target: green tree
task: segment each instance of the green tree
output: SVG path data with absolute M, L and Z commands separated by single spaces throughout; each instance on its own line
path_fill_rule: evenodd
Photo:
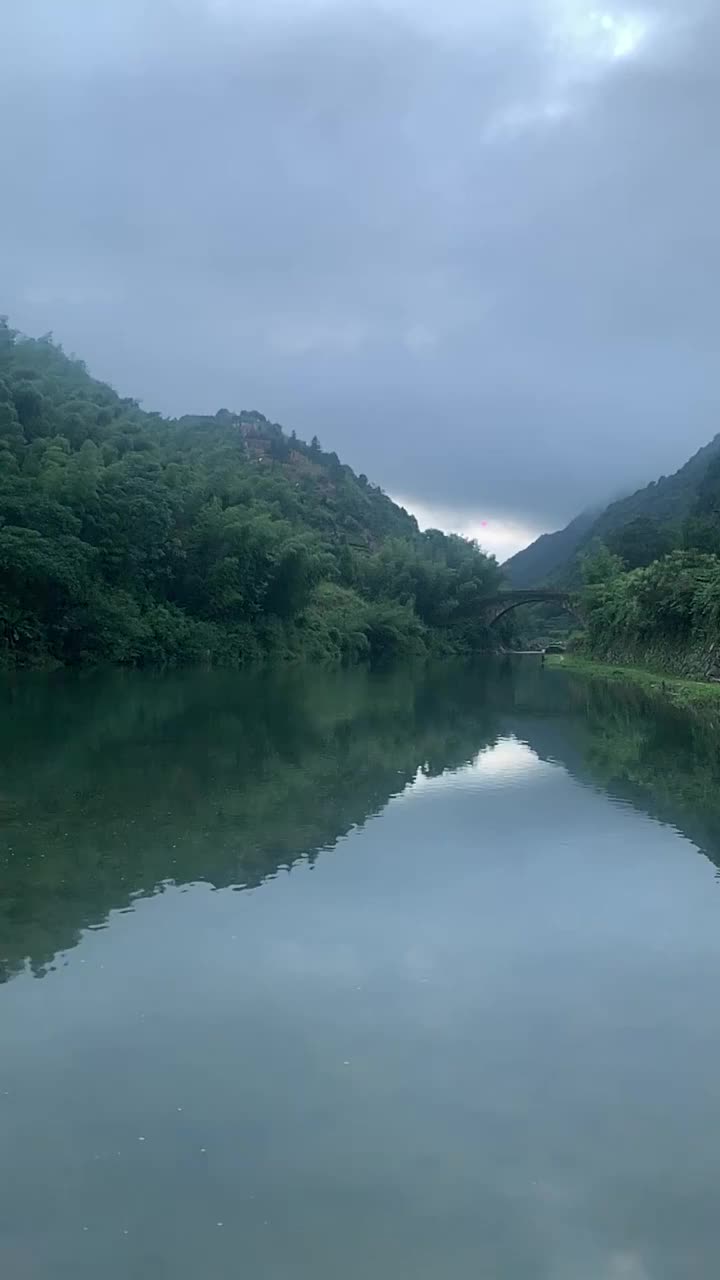
M 48 334 L 37 342 L 23 338 L 0 320 L 0 595 L 3 605 L 0 653 L 4 661 L 114 662 L 136 664 L 205 661 L 236 663 L 267 654 L 284 658 L 307 656 L 345 661 L 423 651 L 467 652 L 492 643 L 482 624 L 482 597 L 501 583 L 499 567 L 473 544 L 438 532 L 421 533 L 414 518 L 313 440 L 308 446 L 256 411 L 221 409 L 216 415 L 166 420 L 91 378 L 82 362 L 67 357 Z
M 678 539 L 670 526 L 661 524 L 655 519 L 644 516 L 639 516 L 608 535 L 607 542 L 608 549 L 622 560 L 626 568 L 631 569 L 644 567 L 670 553 L 677 545 Z

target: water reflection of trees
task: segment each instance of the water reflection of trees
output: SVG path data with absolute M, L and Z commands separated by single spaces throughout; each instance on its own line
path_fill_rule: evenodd
M 720 867 L 720 733 L 713 713 L 689 713 L 668 704 L 660 695 L 629 684 L 578 677 L 558 670 L 532 674 L 527 669 L 513 679 L 511 715 L 517 717 L 516 729 L 542 758 L 557 760 L 581 781 L 594 785 L 686 835 L 716 866 Z
M 370 675 L 366 672 L 187 673 L 162 677 L 137 674 L 23 677 L 0 688 L 0 981 L 19 971 L 27 959 L 38 974 L 85 929 L 103 923 L 109 912 L 170 882 L 254 886 L 300 859 L 311 861 L 384 807 L 422 769 L 431 775 L 460 767 L 504 733 L 515 733 L 545 759 L 557 760 L 581 781 L 595 785 L 682 831 L 720 867 L 720 737 L 709 723 L 674 710 L 632 687 L 590 682 L 528 662 L 465 670 L 452 667 Z
M 422 769 L 431 774 L 461 766 L 497 737 L 496 717 L 487 710 L 486 672 L 461 676 L 450 667 L 420 677 L 410 671 L 371 676 L 366 672 L 187 673 L 162 677 L 129 674 L 20 678 L 0 692 L 0 810 L 3 834 L 0 849 L 0 980 L 18 971 L 26 960 L 40 973 L 58 952 L 76 944 L 81 930 L 99 923 L 134 896 L 150 894 L 169 881 L 254 886 L 301 858 L 310 860 L 378 811 Z

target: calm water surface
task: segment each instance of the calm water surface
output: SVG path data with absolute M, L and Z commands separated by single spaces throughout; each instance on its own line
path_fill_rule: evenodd
M 586 1280 L 714 1280 L 720 1273 L 720 887 L 719 736 L 620 687 L 599 687 L 525 663 L 387 674 L 26 676 L 0 685 L 0 1272 L 6 1280 Z

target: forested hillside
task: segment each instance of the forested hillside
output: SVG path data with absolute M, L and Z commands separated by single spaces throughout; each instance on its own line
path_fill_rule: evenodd
M 720 456 L 720 434 L 695 454 L 673 475 L 654 481 L 636 492 L 611 504 L 593 518 L 584 512 L 562 530 L 542 537 L 506 562 L 502 569 L 513 586 L 535 586 L 547 581 L 572 584 L 580 581 L 580 559 L 596 540 L 612 545 L 614 540 L 622 539 L 622 531 L 631 523 L 648 535 L 651 528 L 661 527 L 673 545 L 683 546 L 685 534 L 684 525 L 696 505 L 710 467 Z
M 611 505 L 593 520 L 582 514 L 564 530 L 537 541 L 502 567 L 513 585 L 532 586 L 546 581 L 576 590 L 586 630 L 580 643 L 590 656 L 615 663 L 638 664 L 699 679 L 720 678 L 720 438 L 716 437 L 672 476 L 666 477 Z M 542 620 L 530 619 L 538 635 L 542 632 Z
M 460 652 L 483 647 L 487 641 L 476 604 L 502 580 L 496 562 L 459 537 L 419 531 L 415 520 L 367 480 L 321 449 L 316 438 L 308 445 L 256 413 L 221 410 L 213 416 L 166 420 L 90 377 L 82 361 L 68 358 L 51 338 L 25 339 L 0 320 L 0 664 L 110 662 L 135 665 L 209 661 L 236 665 L 265 655 L 353 660 L 435 649 Z
M 538 539 L 505 562 L 502 568 L 511 587 L 521 589 L 535 586 L 545 581 L 556 571 L 566 566 L 572 560 L 598 516 L 598 511 L 580 513 L 564 528 L 555 532 L 541 535 Z
M 662 523 L 639 515 L 608 535 L 605 543 L 597 541 L 583 565 L 582 609 L 586 622 L 585 645 L 593 656 L 618 662 L 640 663 L 691 677 L 720 679 L 720 454 L 708 464 L 683 521 Z

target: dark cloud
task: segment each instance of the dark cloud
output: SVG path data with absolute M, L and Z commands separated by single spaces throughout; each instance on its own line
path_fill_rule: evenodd
M 672 468 L 719 429 L 717 376 L 720 169 L 717 158 L 719 19 L 699 0 L 648 3 L 640 13 L 570 0 L 500 0 L 482 6 L 458 0 L 389 0 L 383 5 L 268 0 L 262 11 L 243 0 L 138 3 L 134 0 L 28 0 L 10 16 L 0 56 L 0 107 L 6 124 L 0 221 L 0 267 L 6 311 L 30 332 L 49 329 L 122 390 L 168 412 L 251 405 L 322 441 L 391 490 L 431 507 L 496 514 L 532 526 L 557 524 L 585 503 Z

